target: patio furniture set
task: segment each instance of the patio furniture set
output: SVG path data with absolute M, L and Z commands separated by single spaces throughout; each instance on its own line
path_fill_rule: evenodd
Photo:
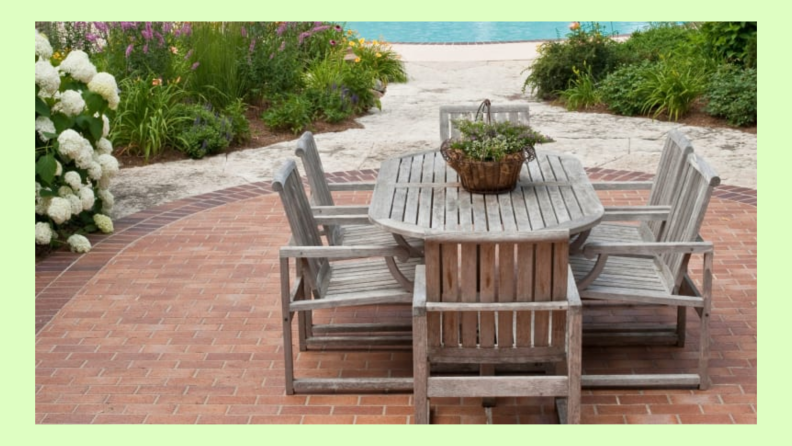
M 721 180 L 682 134 L 672 130 L 667 138 L 653 183 L 618 182 L 590 183 L 582 164 L 572 156 L 539 151 L 536 160 L 525 165 L 515 190 L 500 195 L 471 193 L 461 188 L 456 174 L 437 151 L 407 154 L 384 161 L 375 183 L 328 184 L 312 133 L 300 137 L 296 153 L 302 159 L 312 196 L 307 196 L 294 159 L 286 162 L 274 177 L 273 188 L 279 192 L 292 234 L 291 244 L 280 249 L 280 260 L 286 393 L 413 391 L 416 423 L 429 423 L 431 398 L 455 396 L 482 397 L 485 406 L 492 406 L 498 396 L 555 396 L 561 422 L 579 423 L 581 387 L 708 387 L 709 323 L 712 284 L 713 244 L 700 239 L 699 232 L 714 186 Z M 684 345 L 688 306 L 700 317 L 697 369 L 686 373 L 601 375 L 586 374 L 582 367 L 583 345 Z M 413 377 L 295 378 L 292 321 L 297 319 L 298 351 L 325 349 L 413 348 Z M 413 323 L 313 323 L 313 311 L 374 305 L 411 305 Z M 607 306 L 615 309 L 646 305 L 676 308 L 674 323 L 593 325 L 582 321 L 586 308 Z M 649 201 L 645 206 L 605 207 L 600 203 L 597 190 L 649 189 Z M 441 140 L 453 135 L 452 118 L 473 115 L 475 107 L 441 107 Z M 373 191 L 370 205 L 335 205 L 333 191 Z M 492 106 L 493 119 L 528 122 L 528 106 Z M 694 253 L 704 261 L 700 288 L 690 277 L 688 267 Z

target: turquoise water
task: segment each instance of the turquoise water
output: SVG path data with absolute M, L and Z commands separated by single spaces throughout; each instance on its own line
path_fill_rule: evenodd
M 361 37 L 368 39 L 383 39 L 389 42 L 415 43 L 446 42 L 493 42 L 539 40 L 562 38 L 568 33 L 570 22 L 346 22 L 348 28 L 358 31 Z M 629 34 L 636 30 L 646 28 L 650 22 L 599 22 L 606 34 Z

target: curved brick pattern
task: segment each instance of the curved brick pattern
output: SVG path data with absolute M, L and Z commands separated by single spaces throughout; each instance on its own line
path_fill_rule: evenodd
M 410 423 L 412 395 L 284 395 L 277 252 L 290 236 L 278 199 L 264 182 L 215 192 L 154 208 L 116 222 L 116 234 L 92 238 L 95 248 L 84 256 L 59 253 L 37 264 L 36 423 Z M 712 201 L 702 233 L 716 244 L 711 373 L 714 385 L 711 390 L 583 391 L 583 421 L 587 423 L 756 423 L 756 191 L 721 187 Z M 301 352 L 295 364 L 301 376 L 410 376 L 411 358 L 409 351 L 377 351 L 373 352 Z M 692 366 L 695 357 L 697 325 L 691 317 L 689 344 L 684 348 L 616 348 L 585 351 L 584 367 L 587 372 L 634 372 Z M 557 421 L 551 401 L 544 399 L 499 399 L 492 418 L 495 423 L 551 423 Z M 435 423 L 480 423 L 486 420 L 478 399 L 443 399 L 434 402 Z M 316 320 L 354 321 L 388 318 L 405 321 L 410 315 L 404 308 L 381 308 L 322 311 Z M 648 320 L 665 315 L 644 310 L 616 313 L 588 312 L 586 318 L 599 321 Z M 638 204 L 646 200 L 646 192 L 610 192 L 601 194 L 604 204 Z M 640 180 L 650 178 L 644 174 L 591 169 L 593 179 Z M 376 171 L 330 173 L 331 181 L 358 181 L 374 179 Z M 369 193 L 343 193 L 342 203 L 365 203 Z M 700 260 L 692 261 L 694 277 L 700 273 Z

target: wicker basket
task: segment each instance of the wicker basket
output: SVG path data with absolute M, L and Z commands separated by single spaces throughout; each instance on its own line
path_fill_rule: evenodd
M 448 139 L 442 142 L 441 153 L 447 164 L 455 170 L 459 175 L 461 183 L 464 189 L 472 193 L 494 194 L 512 191 L 516 186 L 523 163 L 535 159 L 535 149 L 531 146 L 525 146 L 521 152 L 509 154 L 499 161 L 482 161 L 470 159 L 462 151 L 449 147 L 454 139 Z M 476 115 L 476 119 L 486 117 L 486 122 L 491 122 L 490 107 L 490 100 L 485 100 L 481 105 Z M 481 112 L 486 108 L 486 115 Z

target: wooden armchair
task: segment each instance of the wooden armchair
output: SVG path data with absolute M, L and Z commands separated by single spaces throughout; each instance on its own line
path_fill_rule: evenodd
M 398 243 L 410 251 L 411 256 L 420 257 L 422 242 L 414 239 L 406 240 L 400 236 L 396 236 L 370 224 L 368 217 L 368 205 L 336 205 L 332 195 L 332 191 L 368 191 L 374 189 L 375 182 L 328 183 L 315 140 L 311 132 L 305 132 L 298 141 L 298 145 L 295 154 L 301 158 L 311 190 L 311 209 L 315 217 L 319 220 L 329 244 L 333 246 L 382 245 L 386 246 Z
M 413 280 L 417 259 L 407 260 L 409 254 L 406 249 L 394 243 L 390 245 L 324 246 L 294 161 L 289 159 L 277 173 L 273 181 L 273 189 L 279 193 L 292 233 L 291 245 L 280 248 L 280 266 L 286 386 L 286 393 L 344 390 L 409 390 L 413 382 L 408 378 L 294 379 L 291 320 L 297 315 L 299 344 L 301 351 L 311 347 L 367 348 L 371 346 L 410 345 L 410 324 L 358 323 L 313 325 L 311 315 L 313 310 L 382 304 L 410 304 L 413 294 L 404 286 Z M 296 263 L 296 278 L 292 284 L 290 276 L 290 259 Z M 406 334 L 394 335 L 397 331 L 406 331 Z M 394 258 L 406 260 L 397 264 Z
M 429 423 L 429 400 L 434 397 L 459 397 L 554 396 L 566 398 L 565 409 L 559 409 L 559 418 L 570 423 L 580 423 L 581 304 L 568 264 L 568 230 L 515 234 L 490 234 L 483 238 L 480 234 L 442 235 L 426 239 L 426 265 L 417 267 L 413 311 L 414 400 L 416 423 Z M 555 363 L 556 375 L 494 376 L 493 369 L 496 364 Z M 450 364 L 480 365 L 483 376 L 436 376 L 433 365 Z
M 453 105 L 453 106 L 440 106 L 440 138 L 441 142 L 451 137 L 458 136 L 459 132 L 453 125 L 452 120 L 456 119 L 465 118 L 474 119 L 479 106 L 477 105 Z M 514 105 L 491 105 L 491 115 L 494 122 L 508 121 L 522 123 L 527 125 L 529 122 L 529 108 L 528 104 L 518 104 Z
M 685 341 L 686 309 L 692 306 L 700 318 L 698 371 L 694 374 L 583 376 L 584 386 L 696 386 L 702 389 L 708 388 L 709 326 L 712 292 L 713 244 L 701 240 L 699 232 L 714 187 L 720 183 L 720 178 L 701 157 L 688 153 L 676 180 L 674 196 L 670 200 L 668 217 L 655 229 L 645 224 L 621 237 L 587 243 L 582 250 L 582 254 L 571 256 L 570 261 L 582 298 L 602 301 L 607 304 L 630 305 L 663 305 L 677 308 L 676 323 L 670 325 L 630 327 L 585 325 L 585 344 L 667 344 L 683 346 Z M 692 254 L 701 254 L 703 258 L 702 288 L 700 292 L 688 275 L 688 266 Z

